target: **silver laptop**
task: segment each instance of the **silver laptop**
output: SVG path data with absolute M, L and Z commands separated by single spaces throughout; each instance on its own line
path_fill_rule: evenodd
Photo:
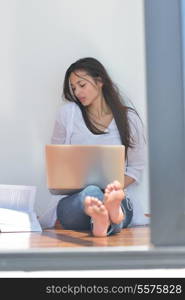
M 55 145 L 51 145 L 46 145 L 45 149 L 46 159 L 46 169 L 47 185 L 49 189 L 53 189 L 60 190 L 60 194 L 67 194 L 82 190 L 84 188 L 88 185 L 98 185 L 103 191 L 107 185 L 115 180 L 118 180 L 124 188 L 124 174 L 125 152 L 125 147 L 122 145 Z

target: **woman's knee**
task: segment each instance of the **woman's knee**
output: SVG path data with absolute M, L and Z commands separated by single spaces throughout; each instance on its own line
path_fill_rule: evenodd
M 85 196 L 89 196 L 96 197 L 100 200 L 104 199 L 103 198 L 103 193 L 99 186 L 95 185 L 87 185 L 89 186 L 85 187 L 83 191 L 84 195 Z

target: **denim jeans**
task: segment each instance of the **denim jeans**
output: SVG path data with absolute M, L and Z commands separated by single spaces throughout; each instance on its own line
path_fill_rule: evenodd
M 86 196 L 96 197 L 101 201 L 103 201 L 104 195 L 102 191 L 98 186 L 94 185 L 89 185 L 81 191 L 65 197 L 60 200 L 57 207 L 57 216 L 63 228 L 71 230 L 92 230 L 92 224 L 91 219 L 84 211 L 84 201 Z M 133 210 L 132 205 L 130 200 L 126 195 L 126 198 L 121 202 L 121 206 L 125 217 L 123 221 L 119 224 L 111 224 L 108 230 L 107 235 L 115 234 L 120 232 L 122 228 L 126 228 L 130 223 L 132 219 L 133 214 Z

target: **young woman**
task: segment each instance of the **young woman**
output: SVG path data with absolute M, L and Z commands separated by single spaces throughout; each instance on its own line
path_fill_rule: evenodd
M 125 105 L 121 97 L 117 88 L 112 81 L 103 65 L 94 58 L 89 57 L 80 59 L 71 65 L 66 71 L 63 88 L 63 93 L 65 102 L 58 111 L 53 132 L 52 139 L 52 144 L 111 144 L 116 145 L 123 144 L 125 147 L 126 157 L 126 167 L 124 171 L 125 177 L 125 188 L 123 191 L 118 180 L 108 184 L 104 192 L 98 186 L 90 185 L 80 192 L 70 195 L 62 196 L 56 208 L 57 217 L 65 229 L 78 230 L 91 230 L 93 235 L 101 237 L 120 232 L 121 229 L 129 226 L 136 213 L 136 220 L 138 214 L 144 215 L 140 205 L 137 204 L 128 196 L 127 191 L 139 183 L 140 177 L 145 164 L 146 148 L 143 132 L 142 122 L 134 109 Z M 58 194 L 58 192 L 51 190 L 51 193 Z

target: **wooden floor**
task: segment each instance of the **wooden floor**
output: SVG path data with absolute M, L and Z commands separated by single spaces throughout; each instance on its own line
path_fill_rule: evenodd
M 58 228 L 45 230 L 41 233 L 32 232 L 32 233 L 25 232 L 23 233 L 0 233 L 0 251 L 2 250 L 9 249 L 13 250 L 20 249 L 41 248 L 76 247 L 93 247 L 132 246 L 150 246 L 150 228 L 147 226 L 142 227 L 137 227 L 124 229 L 118 234 L 112 236 L 99 238 L 100 237 L 94 237 L 88 232 L 84 232 L 71 231 Z

